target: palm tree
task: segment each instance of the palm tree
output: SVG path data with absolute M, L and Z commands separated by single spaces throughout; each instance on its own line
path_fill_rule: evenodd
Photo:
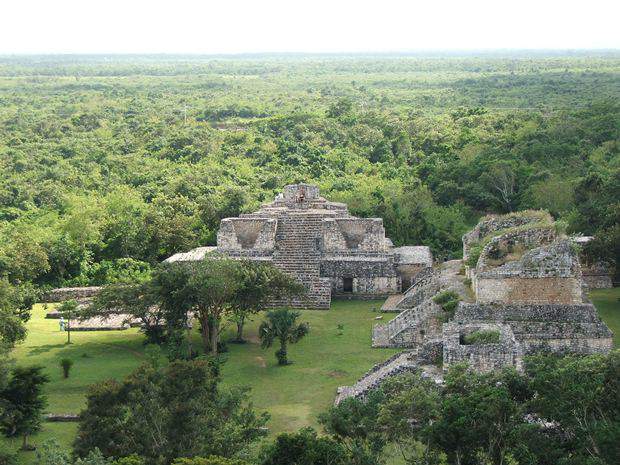
M 287 309 L 278 309 L 280 310 L 270 311 L 266 314 L 266 320 L 262 322 L 259 328 L 259 334 L 263 348 L 267 348 L 271 347 L 276 339 L 280 341 L 280 348 L 275 354 L 279 365 L 286 365 L 290 363 L 287 358 L 287 343 L 296 343 L 308 333 L 310 328 L 308 323 L 301 323 L 297 324 L 297 319 L 301 314 L 298 312 L 293 312 Z

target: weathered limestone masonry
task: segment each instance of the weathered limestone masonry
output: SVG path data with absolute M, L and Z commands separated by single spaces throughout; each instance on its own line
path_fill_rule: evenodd
M 548 215 L 543 212 L 526 212 L 485 219 L 463 237 L 464 255 L 479 253 L 477 264 L 467 272 L 474 296 L 463 286 L 466 282 L 461 275 L 461 262 L 446 262 L 436 269 L 425 270 L 419 274 L 408 291 L 402 296 L 389 298 L 383 310 L 400 311 L 399 315 L 386 324 L 376 325 L 373 331 L 373 347 L 404 347 L 410 350 L 398 354 L 369 372 L 354 385 L 339 388 L 336 403 L 349 396 L 362 397 L 386 378 L 403 371 L 419 370 L 430 374 L 439 357 L 444 371 L 456 363 L 467 362 L 473 370 L 484 372 L 510 366 L 521 369 L 524 356 L 540 352 L 563 354 L 567 353 L 588 354 L 609 352 L 613 347 L 612 332 L 600 319 L 594 306 L 588 301 L 583 292 L 583 278 L 575 240 L 558 235 Z M 462 298 L 451 321 L 442 324 L 442 310 L 433 301 L 433 294 L 445 290 L 454 291 Z M 498 334 L 498 342 L 491 342 L 483 336 L 483 332 Z M 480 333 L 477 338 L 471 337 L 474 332 Z
M 90 287 L 55 288 L 45 293 L 42 297 L 42 302 L 61 302 L 73 299 L 79 301 L 91 299 L 93 297 L 102 289 L 98 286 L 92 286 Z
M 473 230 L 467 233 L 462 237 L 463 247 L 463 259 L 467 260 L 472 245 L 480 241 L 487 236 L 495 232 L 512 228 L 523 226 L 527 224 L 538 222 L 542 219 L 540 212 L 524 212 L 518 215 L 492 216 L 485 218 L 476 225 Z
M 489 304 L 477 303 L 473 304 L 459 303 L 454 319 L 455 325 L 466 327 L 471 324 L 486 323 L 506 324 L 510 327 L 525 356 L 540 351 L 548 352 L 588 354 L 593 353 L 605 353 L 613 348 L 612 331 L 599 319 L 595 306 L 589 303 L 569 304 Z
M 308 289 L 307 295 L 300 300 L 273 302 L 273 305 L 290 305 L 297 308 L 329 309 L 332 296 L 361 299 L 402 293 L 403 282 L 407 286 L 419 271 L 432 265 L 432 257 L 428 247 L 393 247 L 392 242 L 386 237 L 382 220 L 378 218 L 358 218 L 351 216 L 345 204 L 328 201 L 319 195 L 319 187 L 307 184 L 287 185 L 273 202 L 265 205 L 256 212 L 222 220 L 218 234 L 216 248 L 203 248 L 170 257 L 166 262 L 201 260 L 209 253 L 216 252 L 234 258 L 268 261 L 301 281 Z
M 485 247 L 480 258 L 473 282 L 477 301 L 483 303 L 494 302 L 517 303 L 546 303 L 571 304 L 583 302 L 581 269 L 577 255 L 572 249 L 571 240 L 561 239 L 551 244 L 533 248 L 527 252 L 518 260 L 508 262 L 499 266 L 493 267 L 488 266 L 488 255 Z M 540 241 L 544 243 L 549 237 L 541 235 Z M 499 240 L 506 239 L 503 235 Z M 492 242 L 488 247 L 494 246 Z
M 481 372 L 492 371 L 507 366 L 514 366 L 518 369 L 522 369 L 522 360 L 523 352 L 521 346 L 517 341 L 512 329 L 509 325 L 498 323 L 473 323 L 448 323 L 443 325 L 443 365 L 445 370 L 453 364 L 465 361 L 474 369 Z M 497 331 L 499 335 L 499 342 L 483 344 L 463 344 L 463 338 L 476 331 Z

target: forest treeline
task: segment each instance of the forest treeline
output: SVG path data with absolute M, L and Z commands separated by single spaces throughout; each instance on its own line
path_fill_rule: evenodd
M 429 244 L 438 259 L 459 257 L 462 235 L 482 214 L 545 208 L 571 232 L 597 236 L 587 251 L 591 259 L 618 260 L 620 237 L 619 77 L 620 57 L 612 52 L 590 58 L 582 56 L 394 58 L 342 57 L 296 57 L 229 59 L 150 57 L 117 58 L 0 57 L 0 276 L 11 284 L 62 285 L 100 284 L 146 277 L 153 265 L 170 255 L 200 245 L 214 245 L 220 219 L 255 209 L 291 182 L 315 182 L 329 200 L 346 202 L 354 215 L 381 217 L 394 244 Z

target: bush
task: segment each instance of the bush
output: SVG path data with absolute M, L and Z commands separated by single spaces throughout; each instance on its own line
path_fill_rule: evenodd
M 135 454 L 132 454 L 132 455 L 121 457 L 115 460 L 112 465 L 145 465 L 145 459 L 142 457 Z
M 500 342 L 500 335 L 499 331 L 495 330 L 479 330 L 471 333 L 462 337 L 461 343 L 465 345 L 492 344 L 496 344 Z
M 17 457 L 17 453 L 13 450 L 5 443 L 0 443 L 0 465 L 17 465 L 18 463 Z
M 62 447 L 57 440 L 52 438 L 42 443 L 36 454 L 36 465 L 69 465 L 72 463 L 69 452 Z
M 70 373 L 70 371 L 74 363 L 73 360 L 66 358 L 62 358 L 59 363 L 62 368 L 63 372 L 63 376 L 64 378 L 68 378 Z
M 205 458 L 201 457 L 187 458 L 178 458 L 173 461 L 171 465 L 249 465 L 248 462 L 242 460 L 236 459 L 227 458 L 219 456 L 209 456 Z
M 453 316 L 455 310 L 460 300 L 460 296 L 456 292 L 452 291 L 443 291 L 433 297 L 433 302 L 441 306 L 445 313 L 444 320 L 449 321 Z

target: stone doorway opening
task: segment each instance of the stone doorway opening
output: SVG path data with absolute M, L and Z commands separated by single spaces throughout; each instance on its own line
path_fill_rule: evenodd
M 345 278 L 347 277 L 343 278 L 343 292 L 346 293 L 352 293 L 353 291 L 353 278 Z

